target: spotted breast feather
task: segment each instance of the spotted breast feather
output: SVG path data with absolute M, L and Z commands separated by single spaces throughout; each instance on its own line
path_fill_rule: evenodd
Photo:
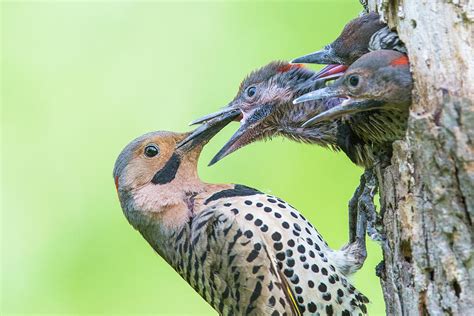
M 341 272 L 334 258 L 338 255 L 327 244 L 318 232 L 301 214 L 288 204 L 280 199 L 243 186 L 237 186 L 233 189 L 220 191 L 205 200 L 207 209 L 196 215 L 184 229 L 189 235 L 190 243 L 177 258 L 182 258 L 177 262 L 172 263 L 180 274 L 220 313 L 226 315 L 236 314 L 257 315 L 302 315 L 307 314 L 348 315 L 366 313 L 367 298 L 356 290 L 348 281 L 346 276 Z

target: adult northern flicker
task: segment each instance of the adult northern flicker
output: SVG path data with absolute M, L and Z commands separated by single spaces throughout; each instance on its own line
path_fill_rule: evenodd
M 375 149 L 380 150 L 384 147 L 391 147 L 392 142 L 403 137 L 405 133 L 408 114 L 408 108 L 411 103 L 411 91 L 413 86 L 408 57 L 401 53 L 391 50 L 380 50 L 365 54 L 350 66 L 343 76 L 337 80 L 334 84 L 322 89 L 316 90 L 308 93 L 295 99 L 294 103 L 304 103 L 309 101 L 335 99 L 340 103 L 308 120 L 303 126 L 317 126 L 322 122 L 342 119 L 348 123 L 356 134 L 365 142 L 369 142 L 376 145 Z
M 407 53 L 404 45 L 399 38 L 396 32 L 392 31 L 386 24 L 380 21 L 380 16 L 374 12 L 370 12 L 350 21 L 344 28 L 337 39 L 323 49 L 307 55 L 294 59 L 292 63 L 303 63 L 330 64 L 320 72 L 321 77 L 327 74 L 342 72 L 347 68 L 342 66 L 349 66 L 363 55 L 371 51 L 384 49 L 391 50 L 396 50 L 403 53 Z
M 142 235 L 159 255 L 181 275 L 220 315 L 307 315 L 311 314 L 346 315 L 366 313 L 367 298 L 348 282 L 347 275 L 359 268 L 365 258 L 365 253 L 360 258 L 359 241 L 339 251 L 330 249 L 315 228 L 297 211 L 287 203 L 278 198 L 241 185 L 202 183 L 197 174 L 197 163 L 203 144 L 218 131 L 217 125 L 215 130 L 209 130 L 180 147 L 176 145 L 189 135 L 166 132 L 153 132 L 139 137 L 126 146 L 117 159 L 114 170 L 114 177 L 121 205 L 127 219 Z

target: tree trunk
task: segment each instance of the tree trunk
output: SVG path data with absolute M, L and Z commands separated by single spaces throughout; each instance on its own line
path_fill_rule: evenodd
M 378 12 L 390 26 L 396 28 L 408 51 L 414 82 L 413 100 L 406 138 L 393 144 L 394 150 L 390 166 L 377 170 L 380 185 L 381 213 L 388 244 L 384 252 L 384 265 L 380 269 L 381 281 L 388 315 L 474 315 L 474 280 L 473 231 L 472 220 L 474 216 L 474 55 L 473 51 L 474 33 L 474 0 L 369 0 L 369 10 Z

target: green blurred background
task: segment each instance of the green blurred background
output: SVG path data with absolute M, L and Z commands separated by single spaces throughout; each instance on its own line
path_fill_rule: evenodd
M 223 2 L 181 3 L 106 1 L 102 2 L 1 2 L 2 103 L 1 186 L 2 229 L 1 314 L 85 314 L 102 313 L 107 314 L 214 315 L 213 311 L 141 238 L 126 221 L 119 206 L 111 173 L 116 156 L 132 138 L 152 130 L 186 131 L 188 121 L 226 104 L 235 94 L 241 80 L 250 71 L 274 59 L 290 59 L 320 48 L 336 37 L 345 23 L 359 13 L 361 8 L 357 0 L 333 1 L 252 3 L 248 2 Z M 344 154 L 279 139 L 246 147 L 210 168 L 205 165 L 236 129 L 236 124 L 228 127 L 206 147 L 200 165 L 200 174 L 205 181 L 242 183 L 275 194 L 297 207 L 320 231 L 332 247 L 338 248 L 347 241 L 347 202 L 356 186 L 362 170 L 350 163 Z M 372 300 L 368 311 L 374 315 L 384 314 L 384 307 L 379 282 L 373 270 L 382 257 L 379 248 L 370 241 L 368 258 L 364 267 L 354 278 L 355 285 Z

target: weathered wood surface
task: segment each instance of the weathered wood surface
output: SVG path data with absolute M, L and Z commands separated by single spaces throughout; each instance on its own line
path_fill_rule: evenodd
M 384 265 L 381 279 L 388 315 L 474 315 L 474 254 L 473 250 L 474 232 L 472 221 L 474 217 L 474 8 L 474 0 L 368 0 L 370 10 L 378 12 L 389 25 L 397 29 L 408 50 L 415 86 L 406 139 L 395 142 L 391 166 L 378 170 L 380 186 L 381 209 L 388 246 L 384 253 Z

